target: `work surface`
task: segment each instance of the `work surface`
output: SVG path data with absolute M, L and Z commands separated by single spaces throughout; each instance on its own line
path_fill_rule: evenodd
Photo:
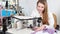
M 9 29 L 7 32 L 11 34 L 31 34 L 32 30 L 30 29 L 24 28 L 26 29 L 22 29 L 20 30 L 16 29 L 12 28 L 14 29 Z
M 10 34 L 31 34 L 33 31 L 30 29 L 26 28 L 24 29 L 19 30 L 17 29 L 9 29 L 7 32 Z M 60 31 L 58 31 L 57 34 L 60 34 Z

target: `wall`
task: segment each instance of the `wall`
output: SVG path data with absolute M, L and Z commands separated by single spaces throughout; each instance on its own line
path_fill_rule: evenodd
M 46 1 L 48 2 L 48 10 L 56 14 L 57 16 L 57 21 L 59 25 L 60 23 L 60 14 L 59 16 L 60 12 L 60 0 L 50 0 Z

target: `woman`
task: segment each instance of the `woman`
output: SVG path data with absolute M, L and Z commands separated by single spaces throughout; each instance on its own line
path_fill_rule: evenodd
M 43 32 L 45 28 L 55 31 L 54 24 L 54 20 L 53 16 L 51 12 L 48 12 L 47 5 L 47 1 L 45 0 L 38 0 L 37 5 L 36 9 L 37 8 L 36 10 L 32 12 L 31 16 L 34 17 L 42 17 L 42 22 L 41 27 L 36 27 L 38 28 L 34 27 L 36 28 L 35 31 L 37 31 L 33 34 L 51 34 L 51 33 L 49 33 L 52 32 L 52 33 L 53 34 L 54 33 L 55 34 L 55 32 L 53 32 L 52 31 L 48 32 L 49 31 Z M 30 24 L 33 24 L 31 22 L 30 20 Z

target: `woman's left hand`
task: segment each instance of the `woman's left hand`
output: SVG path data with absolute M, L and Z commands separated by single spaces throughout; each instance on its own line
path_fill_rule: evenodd
M 46 26 L 42 25 L 41 27 L 37 27 L 35 31 L 39 31 L 43 30 Z

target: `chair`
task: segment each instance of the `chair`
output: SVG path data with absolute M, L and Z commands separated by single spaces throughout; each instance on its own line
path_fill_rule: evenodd
M 57 17 L 53 12 L 54 22 L 54 28 L 58 30 L 59 30 L 59 25 L 57 23 Z

